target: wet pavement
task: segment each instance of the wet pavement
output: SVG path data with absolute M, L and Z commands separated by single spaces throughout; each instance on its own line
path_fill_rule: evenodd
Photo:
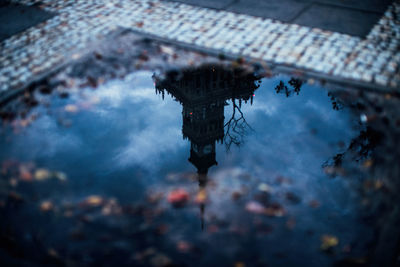
M 370 266 L 398 264 L 398 195 L 399 126 L 398 95 L 347 90 L 330 90 L 321 83 L 294 73 L 290 76 L 271 72 L 257 64 L 251 65 L 242 60 L 232 62 L 138 38 L 128 33 L 113 46 L 108 43 L 80 59 L 65 69 L 31 86 L 25 93 L 1 107 L 0 151 L 1 173 L 0 212 L 0 256 L 8 266 L 40 265 L 93 266 L 126 265 L 145 266 L 202 266 L 207 265 L 230 266 Z
M 259 17 L 274 19 L 285 22 L 293 23 L 305 26 L 343 33 L 356 36 L 365 37 L 393 1 L 389 0 L 350 1 L 324 0 L 317 1 L 307 0 L 240 0 L 221 0 L 217 1 L 203 0 L 176 0 L 178 2 L 221 10 L 226 10 L 241 14 L 246 14 Z
M 63 67 L 76 59 L 76 55 L 84 53 L 90 48 L 112 37 L 114 32 L 122 29 L 134 31 L 145 36 L 213 55 L 223 55 L 231 59 L 242 58 L 266 64 L 271 68 L 279 68 L 305 72 L 314 78 L 365 89 L 381 90 L 385 92 L 398 91 L 400 83 L 400 2 L 368 1 L 362 10 L 355 1 L 345 1 L 334 4 L 330 1 L 325 4 L 300 1 L 283 1 L 273 2 L 282 12 L 273 13 L 291 12 L 292 4 L 283 10 L 281 5 L 287 2 L 296 5 L 306 4 L 307 8 L 300 15 L 291 14 L 292 21 L 288 21 L 283 18 L 274 19 L 269 12 L 275 9 L 264 2 L 254 3 L 254 9 L 262 11 L 265 16 L 234 13 L 251 7 L 251 4 L 235 11 L 208 8 L 176 2 L 156 0 L 140 0 L 100 1 L 90 2 L 70 0 L 9 0 L 14 3 L 38 8 L 55 16 L 10 37 L 0 42 L 0 96 L 14 90 L 20 90 L 50 73 Z M 349 35 L 345 31 L 356 31 Z M 373 13 L 369 9 L 378 10 Z M 242 2 L 236 3 L 243 6 Z

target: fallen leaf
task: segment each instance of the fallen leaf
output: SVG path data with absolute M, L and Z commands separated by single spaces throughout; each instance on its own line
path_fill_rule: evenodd
M 12 178 L 9 180 L 9 184 L 13 187 L 16 187 L 18 184 L 18 180 L 16 178 Z
M 369 168 L 373 165 L 373 161 L 369 159 L 363 162 L 363 167 L 365 168 Z
M 173 205 L 175 207 L 181 207 L 185 205 L 189 200 L 189 195 L 186 191 L 185 189 L 180 188 L 172 191 L 168 194 L 167 201 Z
M 264 183 L 260 183 L 262 184 L 259 184 L 258 189 L 259 190 L 263 192 L 270 193 L 274 192 L 273 191 L 273 189 L 268 185 Z
M 286 210 L 283 207 L 283 206 L 277 203 L 273 203 L 269 205 L 268 206 L 265 211 L 265 214 L 269 216 L 277 217 L 281 217 L 285 215 L 286 214 Z
M 21 119 L 19 122 L 20 126 L 23 127 L 27 127 L 30 123 L 31 122 L 27 119 Z
M 27 170 L 23 170 L 21 171 L 20 172 L 20 179 L 24 181 L 31 181 L 33 180 L 33 176 L 32 176 L 31 172 L 30 172 Z
M 337 237 L 332 235 L 323 235 L 321 238 L 321 244 L 320 248 L 325 251 L 330 249 L 338 245 L 339 243 L 339 241 Z
M 34 167 L 35 166 L 31 163 L 22 163 L 24 164 L 20 164 L 18 168 L 19 172 L 19 178 L 24 181 L 32 181 L 33 179 L 32 170 Z
M 177 250 L 181 252 L 181 253 L 185 253 L 189 252 L 191 248 L 191 244 L 185 241 L 178 241 L 177 246 Z
M 85 199 L 84 204 L 86 204 L 90 206 L 100 206 L 103 202 L 103 198 L 99 196 L 93 195 L 94 196 L 90 196 Z
M 61 181 L 66 181 L 67 179 L 67 175 L 65 173 L 61 172 L 55 172 L 54 174 L 55 178 L 56 178 Z
M 374 184 L 374 188 L 377 190 L 381 189 L 384 184 L 382 180 L 376 180 Z
M 52 202 L 50 201 L 44 201 L 42 202 L 41 202 L 40 206 L 40 210 L 43 212 L 47 212 L 53 210 L 54 208 L 54 206 Z
M 172 56 L 174 55 L 174 52 L 173 48 L 167 46 L 161 45 L 160 44 L 160 48 L 161 52 L 169 55 Z
M 120 205 L 119 205 L 115 199 L 111 199 L 106 203 L 102 209 L 101 213 L 106 216 L 113 215 L 118 215 L 122 214 L 122 209 Z
M 266 210 L 266 209 L 263 205 L 259 203 L 254 201 L 251 201 L 247 203 L 245 207 L 246 211 L 251 212 L 249 213 L 260 214 L 265 214 Z
M 162 192 L 152 192 L 147 195 L 147 201 L 152 204 L 156 204 L 157 203 L 164 197 L 164 193 Z
M 46 169 L 37 169 L 35 172 L 34 176 L 35 180 L 41 181 L 49 179 L 51 176 L 50 172 Z

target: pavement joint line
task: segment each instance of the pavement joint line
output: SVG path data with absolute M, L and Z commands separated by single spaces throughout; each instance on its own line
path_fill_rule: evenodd
M 343 4 L 337 3 L 339 4 L 333 3 L 326 3 L 316 2 L 312 2 L 313 5 L 329 6 L 331 7 L 338 8 L 342 8 L 350 10 L 362 12 L 376 14 L 380 15 L 381 13 L 377 11 L 374 11 L 366 9 L 349 6 L 347 6 Z
M 83 50 L 88 43 L 105 36 L 120 27 L 130 29 L 140 33 L 159 37 L 165 40 L 201 48 L 207 51 L 217 51 L 222 54 L 229 54 L 304 70 L 334 79 L 369 85 L 387 91 L 399 90 L 400 84 L 400 1 L 396 0 L 387 10 L 365 39 L 344 34 L 246 15 L 174 2 L 155 0 L 95 0 L 91 1 L 75 0 L 11 0 L 15 3 L 30 5 L 39 3 L 42 9 L 59 14 L 45 22 L 30 28 L 5 40 L 0 43 L 0 92 L 20 87 L 32 80 L 36 76 L 67 62 L 74 53 Z
M 292 23 L 298 18 L 307 10 L 315 3 L 313 2 L 306 4 L 292 19 L 288 22 L 291 23 Z
M 239 0 L 232 0 L 229 4 L 225 5 L 222 9 L 225 10 L 223 9 L 227 9 L 233 5 L 239 2 L 237 1 Z

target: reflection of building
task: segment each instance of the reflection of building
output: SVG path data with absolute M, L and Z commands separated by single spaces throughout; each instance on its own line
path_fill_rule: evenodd
M 164 95 L 165 91 L 182 104 L 183 108 L 182 112 L 183 122 L 182 132 L 184 139 L 189 139 L 191 143 L 191 148 L 189 161 L 197 168 L 199 174 L 207 174 L 209 168 L 217 163 L 215 159 L 215 142 L 223 142 L 224 134 L 224 106 L 227 105 L 227 100 L 239 100 L 239 107 L 242 101 L 252 101 L 254 92 L 259 87 L 255 82 L 257 79 L 254 75 L 245 73 L 241 70 L 225 69 L 220 66 L 207 65 L 196 69 L 190 69 L 186 70 L 181 73 L 175 72 L 168 72 L 164 80 L 156 80 L 156 91 Z
M 163 80 L 156 78 L 156 92 L 165 95 L 165 90 L 184 106 L 182 110 L 183 124 L 182 131 L 184 139 L 189 139 L 191 143 L 190 155 L 189 160 L 198 170 L 200 187 L 205 187 L 207 180 L 207 172 L 210 167 L 217 164 L 216 160 L 215 147 L 216 142 L 223 142 L 225 133 L 224 130 L 224 106 L 227 105 L 227 100 L 239 101 L 239 106 L 234 106 L 239 109 L 242 101 L 253 101 L 254 91 L 260 86 L 254 82 L 258 79 L 253 75 L 239 69 L 225 69 L 221 66 L 208 65 L 195 69 L 194 68 L 185 70 L 180 73 L 173 71 L 169 72 Z

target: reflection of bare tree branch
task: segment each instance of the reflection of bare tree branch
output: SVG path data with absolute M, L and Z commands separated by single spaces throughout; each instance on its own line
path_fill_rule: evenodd
M 288 83 L 293 87 L 293 90 L 298 96 L 301 89 L 303 82 L 302 80 L 298 79 L 292 77 L 289 81 Z
M 226 127 L 226 129 L 224 137 L 224 141 L 227 151 L 229 151 L 232 144 L 239 146 L 244 143 L 244 137 L 247 133 L 248 129 L 253 130 L 247 122 L 244 117 L 243 113 L 240 108 L 236 103 L 235 98 L 231 98 L 233 111 L 230 119 L 225 123 L 224 128 Z M 239 114 L 238 118 L 235 114 Z
M 340 110 L 344 108 L 344 103 L 343 103 L 338 99 L 330 92 L 328 94 L 328 98 L 329 96 L 332 102 L 332 108 L 335 110 Z
M 275 88 L 276 93 L 278 94 L 282 92 L 283 93 L 288 97 L 292 95 L 293 92 L 299 95 L 303 82 L 302 80 L 298 79 L 292 77 L 289 81 L 288 84 L 293 88 L 289 89 L 288 85 L 287 87 L 283 81 L 280 81 L 280 82 Z
M 372 129 L 371 127 L 367 127 L 366 130 L 362 130 L 358 136 L 352 140 L 347 149 L 343 153 L 339 153 L 334 156 L 331 160 L 328 160 L 322 164 L 322 168 L 330 167 L 337 168 L 341 168 L 345 157 L 351 161 L 359 162 L 371 158 L 372 152 L 376 146 L 380 143 L 383 138 L 382 133 Z M 334 172 L 333 176 L 337 175 Z

